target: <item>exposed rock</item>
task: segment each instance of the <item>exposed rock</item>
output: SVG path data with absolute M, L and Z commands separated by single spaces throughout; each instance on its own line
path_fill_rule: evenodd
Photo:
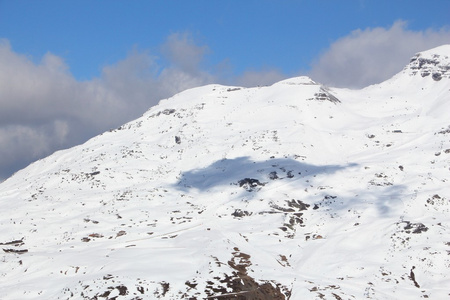
M 260 182 L 259 180 L 250 178 L 245 178 L 243 179 L 238 181 L 238 185 L 243 188 L 250 192 L 261 189 L 259 188 L 265 185 L 265 184 Z
M 327 101 L 329 101 L 335 103 L 339 103 L 341 102 L 336 96 L 332 95 L 330 91 L 326 88 L 322 86 L 321 88 L 320 86 L 320 90 L 319 92 L 314 94 L 314 98 L 309 100 Z
M 406 68 L 412 70 L 411 75 L 420 74 L 421 77 L 426 77 L 432 74 L 432 80 L 439 81 L 443 78 L 450 78 L 450 60 L 448 56 L 443 56 L 436 54 L 431 54 L 426 52 L 424 53 L 419 53 L 412 57 L 409 64 Z

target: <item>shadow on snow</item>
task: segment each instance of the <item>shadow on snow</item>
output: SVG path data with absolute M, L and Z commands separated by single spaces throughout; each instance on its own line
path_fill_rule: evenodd
M 182 176 L 176 187 L 181 190 L 187 190 L 193 188 L 204 191 L 221 186 L 227 186 L 231 184 L 239 185 L 239 182 L 248 179 L 257 181 L 263 185 L 269 181 L 278 179 L 306 177 L 317 175 L 324 173 L 329 174 L 336 172 L 355 165 L 356 164 L 342 166 L 338 165 L 328 165 L 318 166 L 300 162 L 291 158 L 276 158 L 264 161 L 252 161 L 248 156 L 231 159 L 225 159 L 217 161 L 206 167 L 201 169 L 196 169 L 184 172 L 180 175 Z
M 354 163 L 343 165 L 314 165 L 305 163 L 292 158 L 276 158 L 263 161 L 252 161 L 248 156 L 231 159 L 224 159 L 217 161 L 206 167 L 199 169 L 190 170 L 182 173 L 181 178 L 175 186 L 175 188 L 186 192 L 191 189 L 196 189 L 200 191 L 207 191 L 215 188 L 236 185 L 241 187 L 250 192 L 258 190 L 268 183 L 274 180 L 297 180 L 300 178 L 307 180 L 317 175 L 325 174 L 330 175 L 336 172 L 357 166 L 358 165 Z M 359 196 L 355 197 L 343 197 L 337 194 L 336 204 L 327 203 L 338 210 L 343 209 L 349 209 L 359 202 L 372 203 L 381 215 L 388 215 L 393 207 L 399 204 L 404 196 L 405 188 L 402 184 L 380 187 L 371 187 L 353 192 Z

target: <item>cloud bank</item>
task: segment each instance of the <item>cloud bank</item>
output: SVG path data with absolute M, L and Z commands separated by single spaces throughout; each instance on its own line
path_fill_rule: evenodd
M 358 29 L 333 43 L 312 65 L 310 76 L 315 80 L 331 86 L 340 87 L 360 88 L 387 80 L 401 70 L 415 53 L 433 48 L 441 45 L 450 43 L 450 28 L 444 28 L 440 30 L 413 31 L 407 29 L 407 23 L 403 21 L 397 21 L 388 29 L 379 27 L 362 30 Z

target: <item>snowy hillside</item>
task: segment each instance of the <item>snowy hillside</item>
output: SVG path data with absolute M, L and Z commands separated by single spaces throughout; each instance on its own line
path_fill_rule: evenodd
M 450 293 L 450 44 L 417 54 L 401 72 L 386 82 L 359 90 L 327 88 L 306 77 L 292 78 L 267 87 L 245 88 L 210 85 L 185 91 L 153 107 L 140 118 L 71 149 L 60 151 L 23 169 L 0 185 L 1 225 L 0 299 L 420 299 L 448 299 Z

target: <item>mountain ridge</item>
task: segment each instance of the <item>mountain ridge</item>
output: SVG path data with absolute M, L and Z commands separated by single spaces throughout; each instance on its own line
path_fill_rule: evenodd
M 1 217 L 3 259 L 0 271 L 3 281 L 0 292 L 7 299 L 148 299 L 231 299 L 238 296 L 244 299 L 363 299 L 444 298 L 450 294 L 444 283 L 450 278 L 450 230 L 447 216 L 450 211 L 448 180 L 450 147 L 448 122 L 450 81 L 444 71 L 440 80 L 433 79 L 433 73 L 445 69 L 447 46 L 425 51 L 389 81 L 360 90 L 327 88 L 305 76 L 288 79 L 267 87 L 247 88 L 210 85 L 185 91 L 161 102 L 144 113 L 142 117 L 92 139 L 82 145 L 58 152 L 27 167 L 0 184 L 0 199 L 7 214 Z M 431 62 L 430 76 L 410 72 L 420 58 L 433 57 L 438 51 L 444 64 Z

